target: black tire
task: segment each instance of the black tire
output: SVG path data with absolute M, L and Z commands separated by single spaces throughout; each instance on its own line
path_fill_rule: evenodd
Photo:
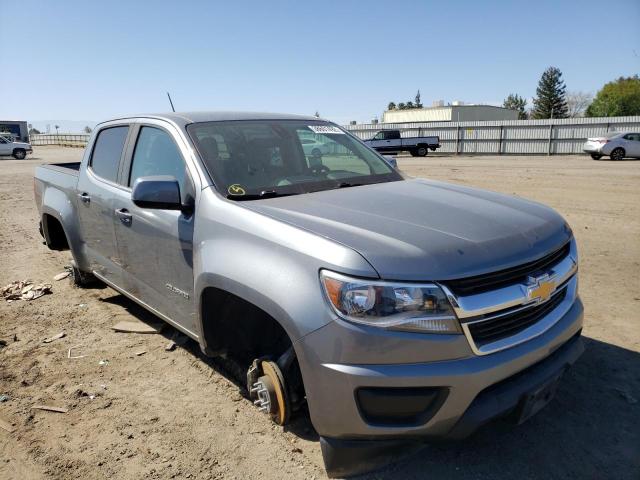
M 13 152 L 12 156 L 16 159 L 21 160 L 25 158 L 26 158 L 26 151 L 23 149 L 15 149 Z
M 417 157 L 418 155 L 417 151 L 413 149 L 409 151 L 412 157 Z
M 592 153 L 591 156 L 592 159 L 597 160 L 599 160 L 603 157 L 601 156 L 603 155 L 599 154 Z
M 611 160 L 623 160 L 626 154 L 625 150 L 622 148 L 618 147 L 613 150 L 610 155 Z
M 416 155 L 419 157 L 423 157 L 427 155 L 428 153 L 428 148 L 424 146 L 419 146 L 416 150 Z

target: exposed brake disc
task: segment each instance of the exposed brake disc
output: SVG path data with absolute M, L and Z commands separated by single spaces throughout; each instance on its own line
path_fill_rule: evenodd
M 269 414 L 273 422 L 279 425 L 285 425 L 289 419 L 291 407 L 283 375 L 280 369 L 276 363 L 268 360 L 255 360 L 247 375 L 250 396 L 256 406 L 265 413 Z

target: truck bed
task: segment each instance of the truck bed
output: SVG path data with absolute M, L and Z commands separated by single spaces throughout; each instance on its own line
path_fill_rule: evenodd
M 65 173 L 74 175 L 78 177 L 81 162 L 69 162 L 67 163 L 60 163 L 46 164 L 41 166 L 44 168 L 51 169 L 61 171 Z

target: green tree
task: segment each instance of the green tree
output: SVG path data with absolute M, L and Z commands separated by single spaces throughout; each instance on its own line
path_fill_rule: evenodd
M 93 131 L 92 130 L 91 127 L 87 126 L 85 126 L 83 130 L 84 133 L 89 134 Z
M 396 109 L 396 104 L 393 102 L 389 102 L 388 107 L 387 105 L 387 110 L 392 110 Z
M 398 105 L 398 109 L 401 110 L 407 109 L 406 108 L 406 107 L 405 103 L 401 102 Z
M 522 97 L 517 94 L 509 94 L 507 98 L 504 100 L 503 107 L 509 109 L 514 110 L 518 112 L 518 119 L 523 120 L 528 118 L 528 115 L 526 109 L 527 102 L 525 98 Z
M 566 99 L 566 87 L 562 77 L 562 73 L 557 67 L 549 67 L 542 75 L 536 91 L 536 97 L 533 101 L 533 107 L 532 117 L 535 119 L 560 118 L 566 118 L 568 111 Z
M 406 109 L 412 109 L 416 108 L 412 101 L 408 101 L 406 104 Z
M 640 115 L 640 79 L 637 74 L 631 77 L 621 77 L 614 81 L 607 83 L 596 95 L 594 100 L 586 111 L 586 116 L 590 117 L 611 116 L 623 116 Z

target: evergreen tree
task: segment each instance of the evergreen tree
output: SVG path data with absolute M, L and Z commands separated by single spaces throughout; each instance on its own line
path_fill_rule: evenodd
M 415 108 L 422 108 L 423 106 L 421 102 L 421 99 L 420 90 L 418 90 L 416 95 L 415 98 Z
M 396 109 L 396 104 L 393 102 L 389 102 L 388 107 L 387 105 L 387 110 L 392 110 Z
M 509 109 L 514 110 L 518 112 L 518 119 L 523 120 L 528 118 L 526 108 L 527 100 L 517 94 L 509 94 L 507 98 L 504 100 L 503 107 Z
M 532 114 L 534 119 L 561 118 L 566 118 L 568 113 L 566 98 L 566 87 L 563 80 L 561 71 L 555 67 L 549 67 L 542 75 L 536 91 L 536 97 L 533 101 L 534 106 Z

